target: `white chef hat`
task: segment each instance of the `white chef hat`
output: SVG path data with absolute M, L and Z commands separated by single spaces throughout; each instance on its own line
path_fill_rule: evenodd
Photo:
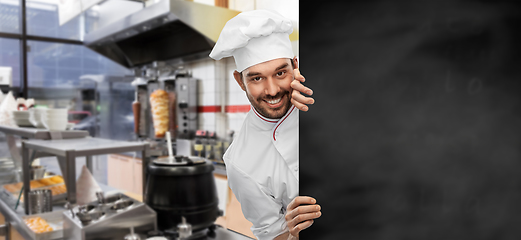
M 275 12 L 267 10 L 254 10 L 240 13 L 235 17 L 229 20 L 224 27 L 212 51 L 209 56 L 215 60 L 219 60 L 225 57 L 233 56 L 237 67 L 237 71 L 241 72 L 247 68 L 256 64 L 279 58 L 293 58 L 294 56 L 289 36 L 293 32 L 292 21 Z

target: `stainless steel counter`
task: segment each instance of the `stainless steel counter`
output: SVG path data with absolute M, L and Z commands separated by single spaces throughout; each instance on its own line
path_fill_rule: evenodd
M 97 138 L 86 137 L 86 138 L 51 140 L 27 140 L 22 142 L 22 169 L 24 174 L 29 172 L 30 162 L 32 159 L 30 156 L 30 149 L 39 153 L 50 154 L 57 157 L 67 189 L 67 198 L 70 203 L 76 203 L 76 169 L 75 162 L 77 157 L 98 155 L 134 151 L 141 151 L 143 156 L 147 156 L 146 153 L 148 147 L 145 143 L 140 143 Z M 30 188 L 28 187 L 23 189 L 24 199 L 27 199 Z M 29 186 L 29 178 L 23 178 L 24 186 Z M 148 158 L 143 158 L 143 167 L 148 163 Z M 27 214 L 28 202 L 23 202 L 26 209 Z M 143 168 L 143 176 L 146 176 L 146 168 Z
M 27 233 L 27 228 L 21 225 L 26 223 L 23 222 L 23 217 L 26 216 L 24 211 L 22 207 L 19 207 L 15 212 L 14 207 L 15 201 L 8 196 L 1 192 L 0 193 L 0 210 L 1 214 L 5 217 L 6 222 L 9 222 L 11 226 L 17 230 L 24 239 L 34 239 L 28 231 Z M 215 230 L 215 237 L 208 237 L 207 240 L 251 240 L 252 238 L 246 236 L 231 230 L 226 229 L 219 226 L 217 226 Z M 53 213 L 54 211 L 62 212 L 66 210 L 62 207 L 56 207 L 55 205 Z
M 44 129 L 35 128 L 17 127 L 11 127 L 0 125 L 0 132 L 4 132 L 7 135 L 14 135 L 30 139 L 39 139 L 43 140 L 54 139 L 53 135 L 60 134 L 62 139 L 81 138 L 88 136 L 89 133 L 86 131 L 75 130 L 59 131 L 51 131 Z

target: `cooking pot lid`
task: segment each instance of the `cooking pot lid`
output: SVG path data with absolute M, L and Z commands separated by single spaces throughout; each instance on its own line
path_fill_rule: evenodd
M 154 160 L 153 161 L 154 164 L 161 165 L 177 166 L 184 165 L 195 165 L 205 163 L 205 159 L 203 158 L 197 157 L 177 156 L 172 157 L 172 158 L 168 156 L 163 156 L 165 157 L 160 157 Z

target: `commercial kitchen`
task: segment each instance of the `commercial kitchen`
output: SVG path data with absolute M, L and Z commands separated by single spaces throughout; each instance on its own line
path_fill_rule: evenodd
M 233 78 L 235 63 L 232 58 L 216 61 L 208 57 L 225 23 L 242 11 L 258 9 L 273 9 L 291 19 L 295 27 L 291 38 L 294 52 L 298 57 L 298 1 L 250 0 L 87 0 L 65 1 L 41 0 L 0 0 L 0 239 L 255 239 L 250 229 L 251 224 L 243 217 L 239 203 L 227 184 L 226 169 L 222 157 L 250 108 L 247 98 Z

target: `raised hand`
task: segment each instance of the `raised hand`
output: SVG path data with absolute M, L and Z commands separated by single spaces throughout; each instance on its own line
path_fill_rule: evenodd
M 300 73 L 300 71 L 298 68 L 294 69 L 294 73 L 295 79 L 291 82 L 291 86 L 293 90 L 291 100 L 292 104 L 302 111 L 308 111 L 309 109 L 308 105 L 314 104 L 314 99 L 310 97 L 305 97 L 302 93 L 306 94 L 306 95 L 310 96 L 314 93 L 313 92 L 310 88 L 304 86 L 302 83 L 305 82 L 305 78 Z

